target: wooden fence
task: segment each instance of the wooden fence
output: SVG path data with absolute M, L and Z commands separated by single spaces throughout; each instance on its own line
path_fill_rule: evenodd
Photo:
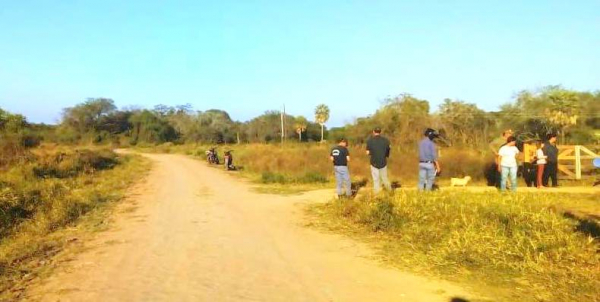
M 560 173 L 559 178 L 574 179 L 579 180 L 588 177 L 584 172 L 590 171 L 594 168 L 592 162 L 595 158 L 600 158 L 600 156 L 585 146 L 577 145 L 558 145 L 559 152 L 558 159 L 559 160 L 558 169 Z M 535 145 L 526 144 L 524 147 L 524 158 L 525 162 L 531 162 L 535 155 Z

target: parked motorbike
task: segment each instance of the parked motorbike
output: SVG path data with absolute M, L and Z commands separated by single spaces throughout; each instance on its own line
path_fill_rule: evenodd
M 216 164 L 216 165 L 220 164 L 217 151 L 216 152 L 215 148 L 212 148 L 206 151 L 207 162 L 210 164 Z

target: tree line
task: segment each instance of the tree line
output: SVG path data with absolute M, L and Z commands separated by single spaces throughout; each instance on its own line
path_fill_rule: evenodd
M 441 105 L 433 112 L 428 101 L 417 98 L 409 94 L 403 94 L 396 97 L 387 99 L 380 109 L 370 116 L 356 119 L 355 122 L 340 128 L 331 130 L 330 136 L 334 138 L 345 137 L 355 142 L 363 143 L 371 129 L 378 125 L 397 145 L 403 146 L 408 145 L 412 146 L 423 137 L 423 130 L 429 127 L 438 129 L 444 138 L 444 143 L 448 144 L 486 149 L 490 141 L 499 136 L 503 130 L 512 129 L 520 141 L 543 140 L 547 134 L 554 133 L 561 135 L 561 144 L 600 144 L 600 92 L 580 92 L 565 89 L 559 86 L 548 86 L 535 91 L 523 90 L 516 95 L 514 102 L 503 105 L 496 112 L 487 112 L 477 107 L 477 105 L 460 100 L 445 99 Z
M 277 111 L 269 111 L 246 122 L 235 121 L 223 110 L 214 109 L 203 111 L 196 110 L 189 104 L 176 106 L 158 105 L 151 109 L 137 108 L 117 108 L 111 98 L 91 98 L 70 108 L 64 108 L 60 125 L 52 126 L 28 124 L 23 115 L 12 114 L 0 109 L 0 133 L 21 133 L 30 140 L 36 136 L 60 143 L 78 143 L 82 142 L 127 144 L 198 143 L 210 144 L 233 143 L 272 143 L 281 141 L 282 135 L 289 141 L 307 142 L 345 138 L 356 144 L 364 143 L 373 128 L 381 127 L 386 135 L 398 146 L 412 145 L 421 139 L 423 130 L 429 127 L 439 129 L 448 144 L 483 148 L 504 129 L 513 129 L 522 140 L 541 138 L 552 132 L 559 134 L 563 143 L 586 144 L 599 142 L 600 128 L 600 92 L 580 92 L 565 89 L 559 86 L 550 86 L 534 91 L 520 91 L 512 102 L 501 106 L 499 111 L 489 112 L 480 109 L 477 105 L 460 100 L 446 99 L 436 110 L 432 110 L 429 101 L 405 94 L 390 98 L 372 115 L 359 118 L 343 127 L 329 129 L 325 126 L 331 113 L 325 104 L 316 106 L 313 117 L 295 116 Z
M 112 99 L 102 98 L 91 98 L 76 106 L 64 109 L 61 124 L 56 127 L 56 139 L 65 142 L 78 142 L 84 140 L 90 140 L 95 143 L 108 142 L 125 142 L 131 145 L 135 145 L 139 143 L 158 144 L 169 142 L 178 143 L 207 143 L 212 144 L 248 142 L 255 143 L 279 142 L 282 134 L 289 139 L 304 142 L 321 140 L 321 127 L 326 120 L 320 124 L 313 122 L 302 116 L 294 116 L 276 111 L 267 111 L 263 114 L 246 122 L 234 121 L 227 112 L 217 109 L 212 109 L 204 111 L 196 111 L 190 104 L 176 106 L 158 105 L 151 109 L 127 108 L 118 110 Z

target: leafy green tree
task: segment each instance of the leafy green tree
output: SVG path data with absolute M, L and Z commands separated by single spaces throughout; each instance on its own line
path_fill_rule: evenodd
M 120 134 L 129 133 L 133 127 L 129 120 L 134 112 L 131 111 L 114 111 L 107 115 L 102 116 L 99 121 L 97 129 L 101 132 L 106 132 L 112 135 L 116 135 Z
M 131 141 L 134 145 L 140 142 L 155 143 L 171 142 L 177 140 L 178 135 L 174 128 L 166 121 L 160 118 L 151 111 L 147 110 L 141 110 L 132 114 L 129 120 L 133 127 L 132 139 Z
M 76 106 L 64 109 L 63 114 L 63 124 L 73 128 L 82 133 L 90 132 L 99 129 L 100 125 L 99 123 L 102 117 L 114 112 L 116 108 L 112 99 L 102 98 L 89 98 L 88 100 Z
M 237 141 L 237 134 L 235 128 L 235 124 L 227 112 L 222 110 L 212 109 L 198 114 L 198 129 L 201 138 L 203 141 L 215 143 L 231 143 Z
M 384 103 L 382 107 L 371 116 L 356 119 L 354 123 L 346 127 L 346 133 L 353 142 L 360 143 L 364 143 L 375 127 L 380 127 L 386 135 L 396 144 L 402 146 L 413 146 L 415 142 L 421 139 L 423 131 L 428 127 L 432 127 L 432 119 L 429 113 L 429 103 L 425 100 L 418 99 L 408 94 L 403 94 L 396 97 L 387 99 Z
M 456 142 L 467 145 L 482 145 L 486 143 L 488 139 L 488 130 L 491 123 L 485 112 L 477 107 L 475 104 L 466 103 L 462 101 L 454 101 L 446 98 L 440 106 L 438 114 L 439 118 L 447 137 Z
M 173 115 L 175 112 L 176 111 L 174 107 L 168 106 L 163 104 L 159 104 L 159 105 L 154 106 L 153 112 L 159 116 L 160 117 L 165 117 L 171 115 Z
M 301 116 L 299 116 L 295 118 L 294 126 L 299 137 L 299 141 L 302 142 L 302 133 L 305 132 L 308 125 L 308 121 L 305 117 Z
M 547 133 L 556 132 L 561 134 L 561 142 L 566 144 L 567 138 L 571 136 L 569 132 L 576 133 L 581 138 L 582 133 L 592 133 L 587 122 L 592 121 L 593 117 L 598 115 L 593 113 L 593 104 L 600 100 L 595 98 L 594 94 L 578 92 L 565 89 L 560 86 L 548 86 L 536 91 L 522 91 L 516 95 L 516 99 L 514 103 L 502 106 L 499 115 L 500 122 L 503 128 L 510 128 L 533 137 L 543 138 Z M 577 139 L 578 142 L 583 143 L 592 139 Z
M 6 132 L 12 133 L 16 133 L 20 132 L 28 126 L 26 119 L 23 115 L 17 114 L 8 114 L 4 123 L 3 127 Z
M 423 131 L 428 127 L 433 127 L 429 113 L 430 107 L 427 101 L 416 98 L 409 94 L 403 94 L 398 97 L 387 100 L 387 105 L 381 110 L 376 113 L 376 118 L 381 121 L 382 125 L 378 125 L 388 133 L 396 141 L 402 144 L 412 145 L 421 139 Z
M 324 140 L 324 127 L 325 123 L 329 120 L 330 116 L 330 110 L 328 106 L 324 104 L 319 104 L 315 109 L 315 122 L 321 125 L 321 142 L 325 141 Z
M 577 124 L 579 117 L 579 110 L 580 108 L 579 97 L 576 92 L 563 89 L 559 87 L 557 87 L 544 91 L 543 96 L 549 100 L 549 106 L 545 110 L 546 117 L 556 128 L 560 130 L 562 141 L 565 142 L 565 133 L 567 128 Z
M 4 128 L 4 126 L 8 118 L 9 113 L 0 108 L 0 130 L 3 130 Z
M 276 139 L 281 136 L 281 131 L 280 112 L 276 111 L 267 111 L 262 115 L 255 118 L 249 121 L 246 125 L 246 130 L 247 136 L 250 142 L 270 142 Z

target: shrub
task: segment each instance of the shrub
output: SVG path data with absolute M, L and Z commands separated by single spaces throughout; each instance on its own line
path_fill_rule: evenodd
M 284 175 L 276 173 L 268 172 L 263 172 L 261 176 L 261 182 L 265 184 L 272 184 L 276 183 L 280 184 L 284 184 L 288 182 L 288 179 Z
M 371 207 L 366 220 L 370 223 L 373 231 L 383 231 L 392 229 L 395 227 L 396 221 L 395 204 L 389 199 L 385 198 L 376 201 L 373 208 Z
M 34 174 L 38 177 L 45 178 L 52 177 L 61 178 L 72 177 L 82 173 L 92 173 L 95 171 L 109 169 L 114 167 L 118 163 L 117 156 L 114 152 L 107 150 L 98 151 L 84 150 L 77 150 L 72 153 L 59 153 L 50 155 L 40 158 L 39 163 L 33 167 Z
M 265 184 L 279 184 L 298 183 L 302 184 L 323 183 L 327 183 L 329 180 L 324 176 L 317 172 L 308 172 L 301 176 L 295 177 L 273 172 L 263 172 L 261 175 L 261 182 Z
M 8 232 L 11 226 L 16 225 L 20 220 L 31 217 L 36 204 L 38 204 L 41 194 L 39 190 L 24 188 L 19 189 L 18 187 L 10 183 L 2 181 L 4 182 L 0 182 L 0 237 L 4 237 Z
M 302 176 L 296 179 L 296 182 L 303 183 L 326 183 L 329 181 L 327 177 L 324 176 L 318 172 L 307 172 Z
M 30 148 L 39 145 L 39 137 L 31 135 L 25 135 L 21 133 L 16 134 L 0 134 L 0 167 L 7 166 L 14 163 L 23 163 L 31 158 L 31 153 L 27 150 Z

